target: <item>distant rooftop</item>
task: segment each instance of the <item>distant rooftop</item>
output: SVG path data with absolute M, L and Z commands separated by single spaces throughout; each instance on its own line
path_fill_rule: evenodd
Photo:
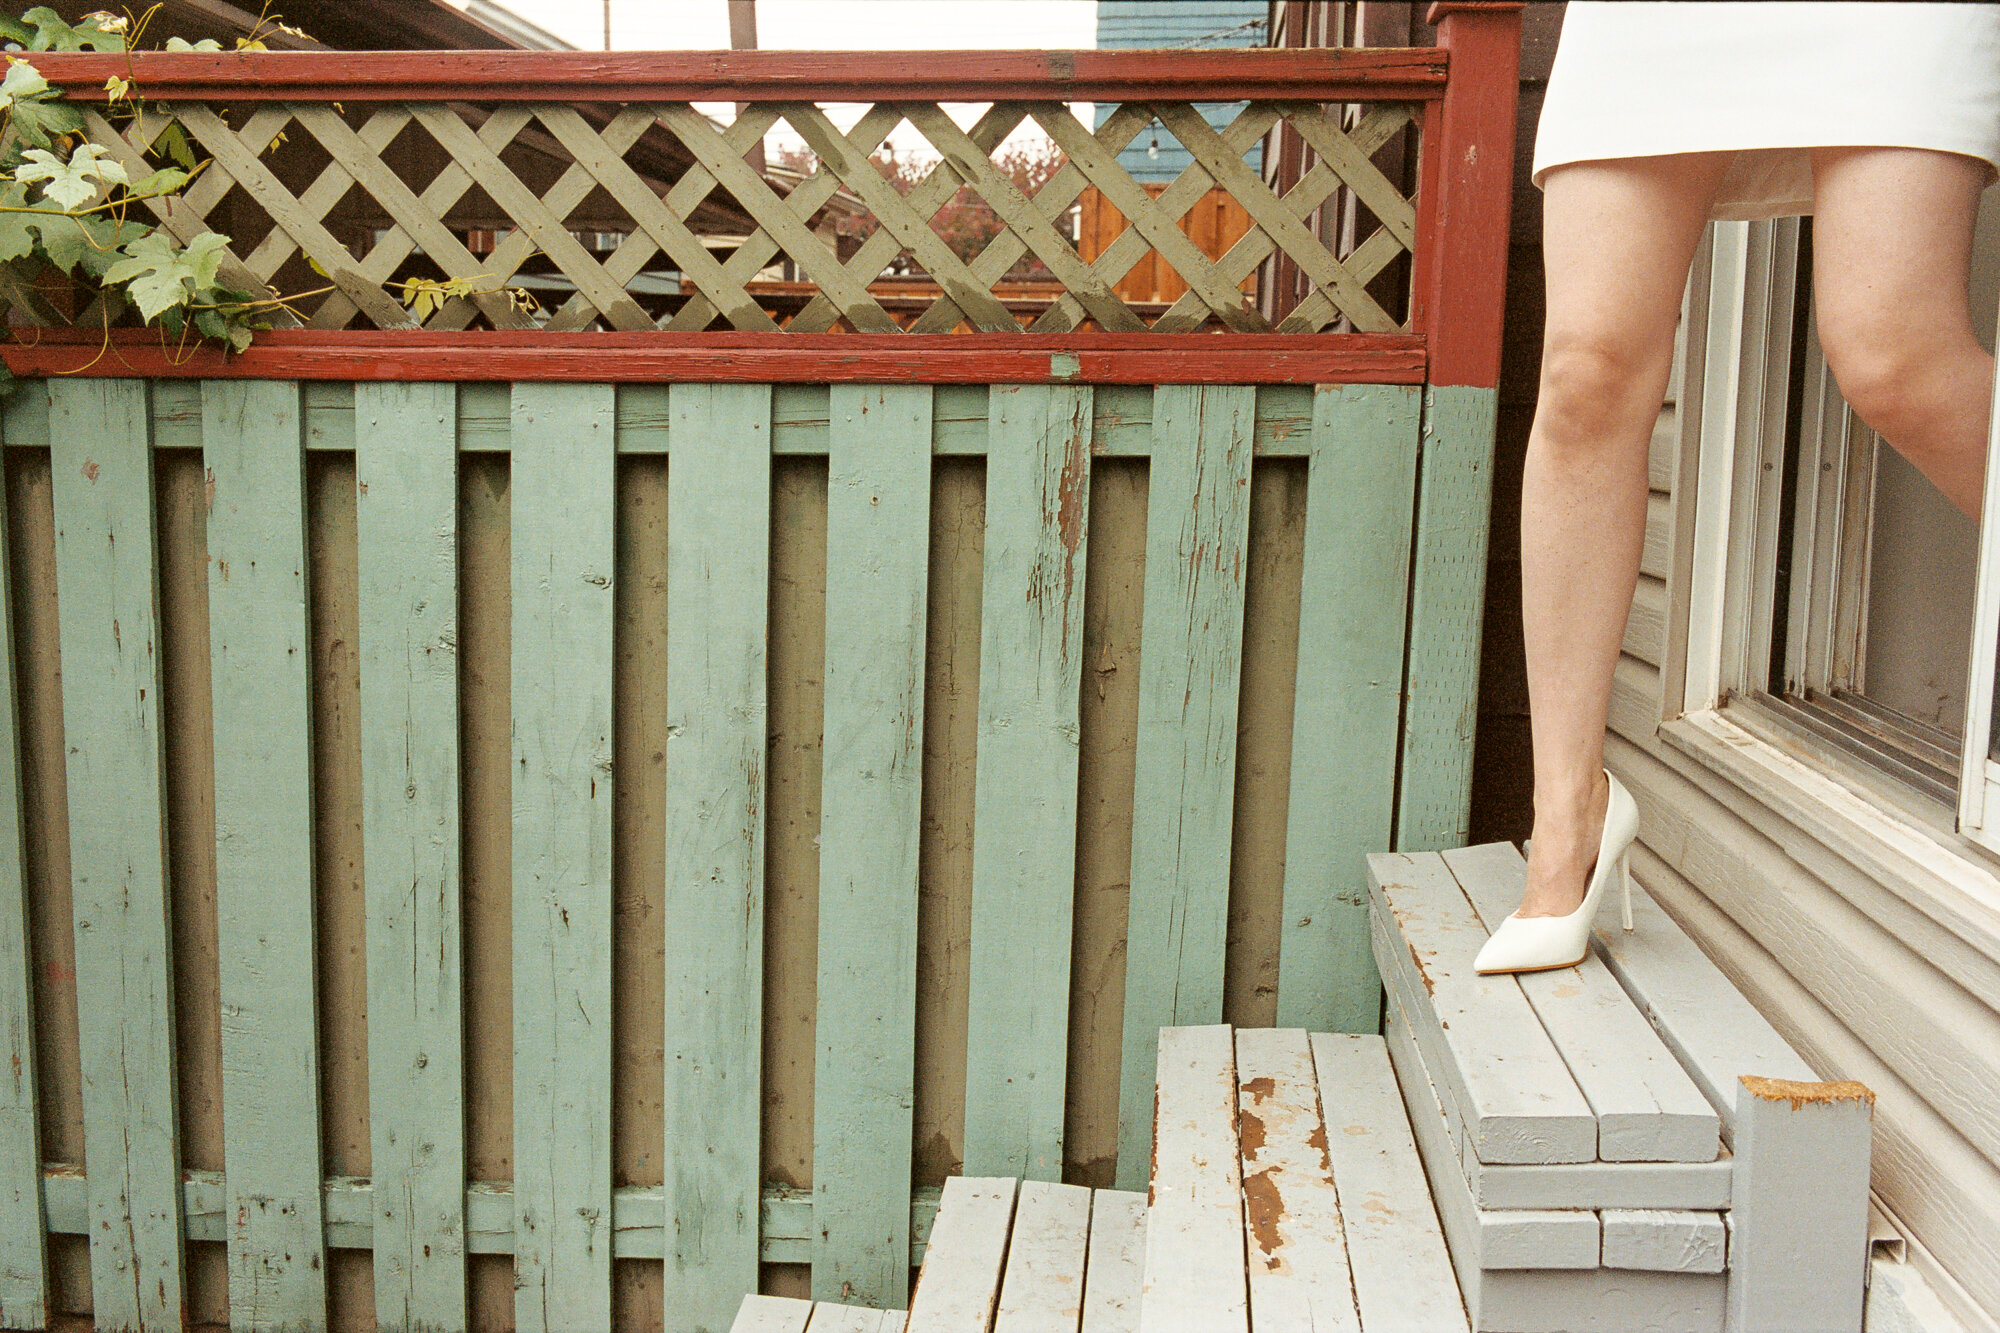
M 1267 41 L 1268 0 L 1098 0 L 1096 45 L 1101 49 L 1200 49 L 1224 47 L 1263 47 Z M 1165 127 L 1156 123 L 1143 130 L 1117 160 L 1141 182 L 1170 183 L 1192 162 L 1190 155 Z M 1198 103 L 1207 121 L 1218 130 L 1227 126 L 1243 103 Z M 1252 171 L 1261 170 L 1261 142 L 1245 158 Z M 1096 124 L 1101 126 L 1114 109 L 1112 104 L 1097 103 Z

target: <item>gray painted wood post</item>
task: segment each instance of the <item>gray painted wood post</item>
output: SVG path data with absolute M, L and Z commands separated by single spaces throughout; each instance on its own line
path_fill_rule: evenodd
M 12 576 L 4 468 L 0 470 L 0 1329 L 39 1329 L 47 1323 L 48 1293 L 28 905 L 23 849 L 20 756 L 13 643 Z M 45 392 L 38 383 L 19 388 L 21 395 Z
M 1771 1333 L 1799 1329 L 1857 1329 L 1861 1327 L 1864 1275 L 1870 1252 L 1867 1221 L 1873 1093 L 1858 1082 L 1811 1082 L 1743 1075 L 1738 1078 L 1734 1124 L 1736 1167 L 1731 1206 L 1727 1328 L 1730 1333 Z
M 154 491 L 147 384 L 137 380 L 65 379 L 50 384 L 50 431 L 72 883 L 78 995 L 109 998 L 79 1005 L 80 1064 L 88 1180 L 93 1317 L 100 1330 L 181 1330 L 183 1323 L 184 1262 L 161 737 Z
M 831 392 L 828 479 L 825 704 L 819 871 L 818 990 L 814 1092 L 814 1298 L 901 1308 L 908 1294 L 909 1210 L 915 1088 L 916 964 L 923 749 L 932 412 L 931 386 L 834 385 Z
M 299 385 L 295 382 L 211 381 L 202 384 L 203 455 L 210 489 L 207 536 L 215 769 L 216 888 L 225 1168 L 229 1217 L 229 1282 L 232 1325 L 244 1330 L 323 1329 L 327 1317 L 321 1182 L 311 734 L 311 650 L 305 545 L 305 472 Z
M 1304 542 L 1279 965 L 1278 1024 L 1320 1031 L 1377 1032 L 1380 1018 L 1380 982 L 1370 950 L 1365 856 L 1390 846 L 1403 672 L 1412 507 L 1418 444 L 1419 400 L 1414 386 L 1320 386 L 1315 393 Z
M 1251 460 L 1255 388 L 1162 385 L 1155 388 L 1134 782 L 1132 850 L 1123 1020 L 1117 1182 L 1121 1189 L 1143 1188 L 1147 1182 L 1157 1048 L 1161 1027 L 1219 1023 L 1222 1013 Z
M 459 770 L 457 466 L 456 387 L 450 384 L 356 384 L 355 389 L 360 707 L 364 872 L 367 903 L 368 1031 L 374 1294 L 378 1326 L 460 1333 L 467 1327 Z
M 667 1235 L 664 1297 L 667 1333 L 707 1333 L 727 1327 L 742 1294 L 757 1288 L 763 1023 L 766 691 L 771 461 L 771 386 L 677 383 L 669 387 L 667 691 L 663 914 L 666 926 L 663 1123 Z
M 611 886 L 614 470 L 613 391 L 610 385 L 516 384 L 512 399 L 511 550 L 512 647 L 515 1314 L 521 1333 L 591 1333 L 611 1326 L 612 1192 Z
M 996 385 L 990 391 L 968 996 L 964 1172 L 1055 1181 L 1061 1179 L 1069 1029 L 1070 963 L 1076 845 L 1079 715 L 1093 391 L 1088 387 Z

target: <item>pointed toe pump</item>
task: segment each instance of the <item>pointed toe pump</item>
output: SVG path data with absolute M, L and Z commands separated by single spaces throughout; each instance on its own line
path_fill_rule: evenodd
M 1634 800 L 1608 769 L 1609 797 L 1597 855 L 1582 904 L 1566 915 L 1523 917 L 1509 914 L 1481 948 L 1474 960 L 1475 971 L 1482 974 L 1546 970 L 1575 966 L 1587 956 L 1595 913 L 1606 886 L 1616 877 L 1623 891 L 1623 928 L 1633 929 L 1628 849 L 1637 834 L 1638 814 Z

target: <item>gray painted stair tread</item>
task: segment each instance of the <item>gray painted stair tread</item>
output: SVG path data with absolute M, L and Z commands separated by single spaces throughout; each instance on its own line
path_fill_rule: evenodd
M 1656 1271 L 1718 1273 L 1724 1270 L 1726 1235 L 1722 1214 L 1715 1211 L 1604 1209 L 1600 1215 L 1603 1234 L 1602 1264 L 1606 1267 Z
M 942 1201 L 928 1242 L 923 1270 L 911 1302 L 908 1333 L 957 1333 L 964 1328 L 988 1329 L 999 1297 L 1003 1264 L 1016 1201 L 1017 1182 L 1010 1178 L 951 1177 L 945 1183 Z
M 1140 1321 L 1147 1333 L 1244 1333 L 1248 1325 L 1243 1251 L 1241 1173 L 1236 1127 L 1237 1086 L 1231 1029 L 1225 1025 L 1162 1028 L 1159 1033 L 1152 1184 Z
M 1091 1191 L 1086 1187 L 1026 1179 L 1020 1185 L 994 1333 L 1075 1333 L 1082 1317 L 1085 1269 L 1090 1227 Z
M 1435 854 L 1390 854 L 1368 857 L 1370 891 L 1379 920 L 1399 927 L 1404 948 L 1378 949 L 1378 968 L 1409 977 L 1408 995 L 1419 1011 L 1411 1016 L 1432 1045 L 1438 1075 L 1463 1111 L 1469 1139 L 1482 1162 L 1586 1162 L 1596 1158 L 1597 1123 L 1587 1102 L 1512 976 L 1480 976 L 1472 970 L 1473 957 L 1488 936 L 1442 858 Z
M 1594 950 L 1633 999 L 1720 1115 L 1724 1142 L 1733 1145 L 1736 1079 L 1746 1073 L 1776 1078 L 1814 1080 L 1818 1076 L 1635 879 L 1632 912 L 1635 929 L 1627 933 L 1615 919 L 1599 921 L 1594 932 Z
M 1310 1038 L 1325 1120 L 1327 1145 L 1341 1202 L 1357 1307 L 1365 1333 L 1442 1333 L 1469 1328 L 1442 1231 L 1383 1039 L 1373 1034 L 1320 1034 Z
M 1086 1268 L 1082 1333 L 1137 1333 L 1147 1226 L 1145 1193 L 1096 1189 L 1093 1194 L 1089 1246 Z
M 1476 1333 L 1627 1333 L 1640 1328 L 1652 1333 L 1720 1333 L 1726 1287 L 1722 1275 L 1694 1273 L 1660 1273 L 1602 1268 L 1482 1269 L 1479 1264 L 1479 1211 L 1473 1207 L 1469 1192 L 1454 1188 L 1457 1178 L 1448 1171 L 1434 1170 L 1431 1178 L 1439 1183 L 1437 1202 L 1464 1297 Z M 1425 1088 L 1428 1080 L 1406 1016 L 1392 997 L 1385 1019 L 1388 1045 L 1417 1137 L 1428 1161 L 1451 1155 L 1439 1110 Z
M 804 1333 L 812 1314 L 813 1303 L 808 1300 L 751 1294 L 745 1296 L 729 1333 Z
M 1717 1113 L 1600 960 L 1588 954 L 1573 968 L 1515 974 L 1515 980 L 1588 1101 L 1597 1120 L 1597 1157 L 1604 1161 L 1706 1161 L 1715 1159 L 1720 1144 Z M 1503 842 L 1441 853 L 1489 933 L 1519 904 L 1526 887 L 1526 862 L 1511 843 Z M 1609 920 L 1610 904 L 1600 904 L 1599 920 Z

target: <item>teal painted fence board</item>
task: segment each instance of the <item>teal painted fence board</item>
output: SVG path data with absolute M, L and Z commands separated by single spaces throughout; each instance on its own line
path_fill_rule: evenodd
M 758 1287 L 761 1166 L 766 707 L 771 461 L 771 388 L 766 385 L 674 384 L 668 402 L 673 443 L 668 472 L 665 832 L 664 1164 L 667 1228 L 664 1300 L 669 1333 L 722 1333 L 732 1321 L 742 1295 Z
M 1400 792 L 1395 843 L 1399 850 L 1437 850 L 1462 846 L 1469 840 L 1469 811 L 1483 612 L 1497 390 L 1462 386 L 1431 386 L 1425 390 L 1421 473 L 1418 493 Z
M 98 1329 L 181 1330 L 184 1284 L 169 915 L 164 820 L 152 459 L 148 437 L 147 386 L 141 381 L 101 379 L 50 382 L 50 432 L 77 989 L 84 1143 L 89 1172 L 92 1305 Z
M 987 466 L 969 969 L 964 1174 L 1060 1181 L 1066 1096 L 1079 747 L 1079 715 L 1093 391 L 1089 387 L 993 386 Z
M 611 1326 L 611 1195 L 612 750 L 614 471 L 612 389 L 602 385 L 517 384 L 514 390 L 511 507 L 513 830 L 515 1278 L 516 1320 L 521 1333 L 591 1333 Z
M 1118 1188 L 1144 1189 L 1149 1175 L 1157 1036 L 1160 1026 L 1216 1024 L 1222 1013 L 1249 499 L 1254 388 L 1162 385 L 1155 389 L 1141 644 L 1119 1113 Z
M 366 928 L 374 1298 L 378 1327 L 456 1333 L 467 1328 L 458 713 L 456 388 L 450 384 L 381 384 L 355 387 L 361 761 Z
M 835 385 L 831 391 L 827 515 L 826 665 L 819 873 L 818 996 L 814 1098 L 814 1297 L 890 1309 L 907 1306 L 908 1209 L 913 1129 L 916 953 L 930 482 L 932 390 L 929 386 Z
M 212 380 L 202 385 L 203 458 L 208 484 L 208 591 L 214 735 L 215 860 L 225 1167 L 230 1209 L 229 1281 L 232 1328 L 248 1330 L 323 1329 L 326 1320 L 317 1026 L 311 734 L 311 649 L 305 554 L 305 479 L 300 397 L 296 383 Z
M 1419 422 L 1418 390 L 1401 386 L 1325 386 L 1317 394 L 1308 474 L 1281 933 L 1277 1023 L 1317 1031 L 1375 1033 L 1380 1027 L 1380 996 L 1370 943 L 1365 856 L 1390 845 L 1410 560 L 1412 502 Z
M 8 536 L 6 476 L 0 469 L 0 1329 L 40 1329 L 47 1323 L 48 1293 L 44 1221 L 27 887 L 24 874 L 19 735 L 17 725 L 13 639 L 12 573 Z M 23 386 L 22 394 L 40 394 L 40 385 Z

